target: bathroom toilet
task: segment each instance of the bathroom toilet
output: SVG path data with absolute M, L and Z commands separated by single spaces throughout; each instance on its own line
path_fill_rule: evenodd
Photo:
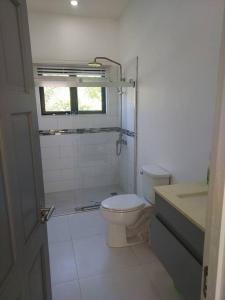
M 147 165 L 142 167 L 141 174 L 142 195 L 141 197 L 135 194 L 123 194 L 106 198 L 101 204 L 101 213 L 109 225 L 108 240 L 108 245 L 111 247 L 122 247 L 134 245 L 146 241 L 149 235 L 149 226 L 155 201 L 154 196 L 154 186 L 165 185 L 169 184 L 170 180 L 170 175 L 167 171 L 156 165 Z

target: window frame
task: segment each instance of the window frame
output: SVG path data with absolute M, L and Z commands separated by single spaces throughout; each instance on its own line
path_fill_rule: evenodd
M 41 114 L 44 115 L 58 115 L 77 114 L 85 115 L 90 114 L 106 114 L 106 89 L 105 87 L 101 87 L 101 95 L 102 109 L 101 111 L 89 110 L 91 111 L 87 110 L 83 111 L 78 109 L 78 101 L 79 101 L 77 93 L 77 87 L 69 87 L 70 91 L 70 100 L 71 110 L 67 111 L 46 111 L 45 106 L 45 98 L 44 87 L 40 85 L 39 90 L 40 99 L 41 109 Z

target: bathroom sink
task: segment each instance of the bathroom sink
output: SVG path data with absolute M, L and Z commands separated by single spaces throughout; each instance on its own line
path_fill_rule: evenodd
M 208 197 L 208 192 L 199 192 L 195 193 L 190 193 L 180 194 L 176 196 L 179 198 L 185 200 L 198 201 L 202 202 L 203 201 L 207 201 Z
M 197 226 L 203 231 L 205 230 L 205 224 L 207 208 L 208 198 L 208 186 L 205 184 L 193 183 L 195 184 L 189 183 L 185 184 L 177 184 L 165 186 L 157 187 L 155 189 L 156 193 L 165 200 L 182 214 L 190 221 Z

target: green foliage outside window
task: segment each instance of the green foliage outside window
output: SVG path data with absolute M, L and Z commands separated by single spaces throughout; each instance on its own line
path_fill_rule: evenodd
M 77 107 L 79 113 L 97 112 L 101 112 L 105 113 L 103 106 L 103 101 L 104 101 L 101 87 L 77 87 L 75 90 L 75 94 L 71 95 L 70 87 L 44 87 L 43 90 L 42 100 L 44 107 L 45 113 L 57 113 L 70 112 L 76 110 Z M 71 107 L 71 103 L 73 103 L 73 108 Z
M 81 111 L 101 111 L 102 109 L 102 101 L 101 88 L 99 87 L 80 87 L 77 89 L 78 99 L 78 110 Z
M 68 111 L 68 113 L 71 109 L 70 98 L 70 92 L 69 88 L 65 87 L 46 87 L 44 88 L 45 98 L 45 110 L 48 111 Z

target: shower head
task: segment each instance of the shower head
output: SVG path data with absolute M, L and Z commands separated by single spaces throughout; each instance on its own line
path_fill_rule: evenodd
M 98 62 L 98 60 L 105 60 L 109 62 L 113 63 L 119 66 L 120 70 L 120 80 L 122 80 L 122 65 L 118 62 L 109 58 L 105 57 L 102 57 L 98 56 L 100 57 L 95 57 L 93 61 L 89 63 L 88 62 L 88 66 L 93 67 L 101 67 L 103 66 L 102 63 Z
M 88 66 L 96 68 L 94 67 L 102 67 L 102 63 L 96 61 L 96 59 L 93 61 L 88 63 Z

